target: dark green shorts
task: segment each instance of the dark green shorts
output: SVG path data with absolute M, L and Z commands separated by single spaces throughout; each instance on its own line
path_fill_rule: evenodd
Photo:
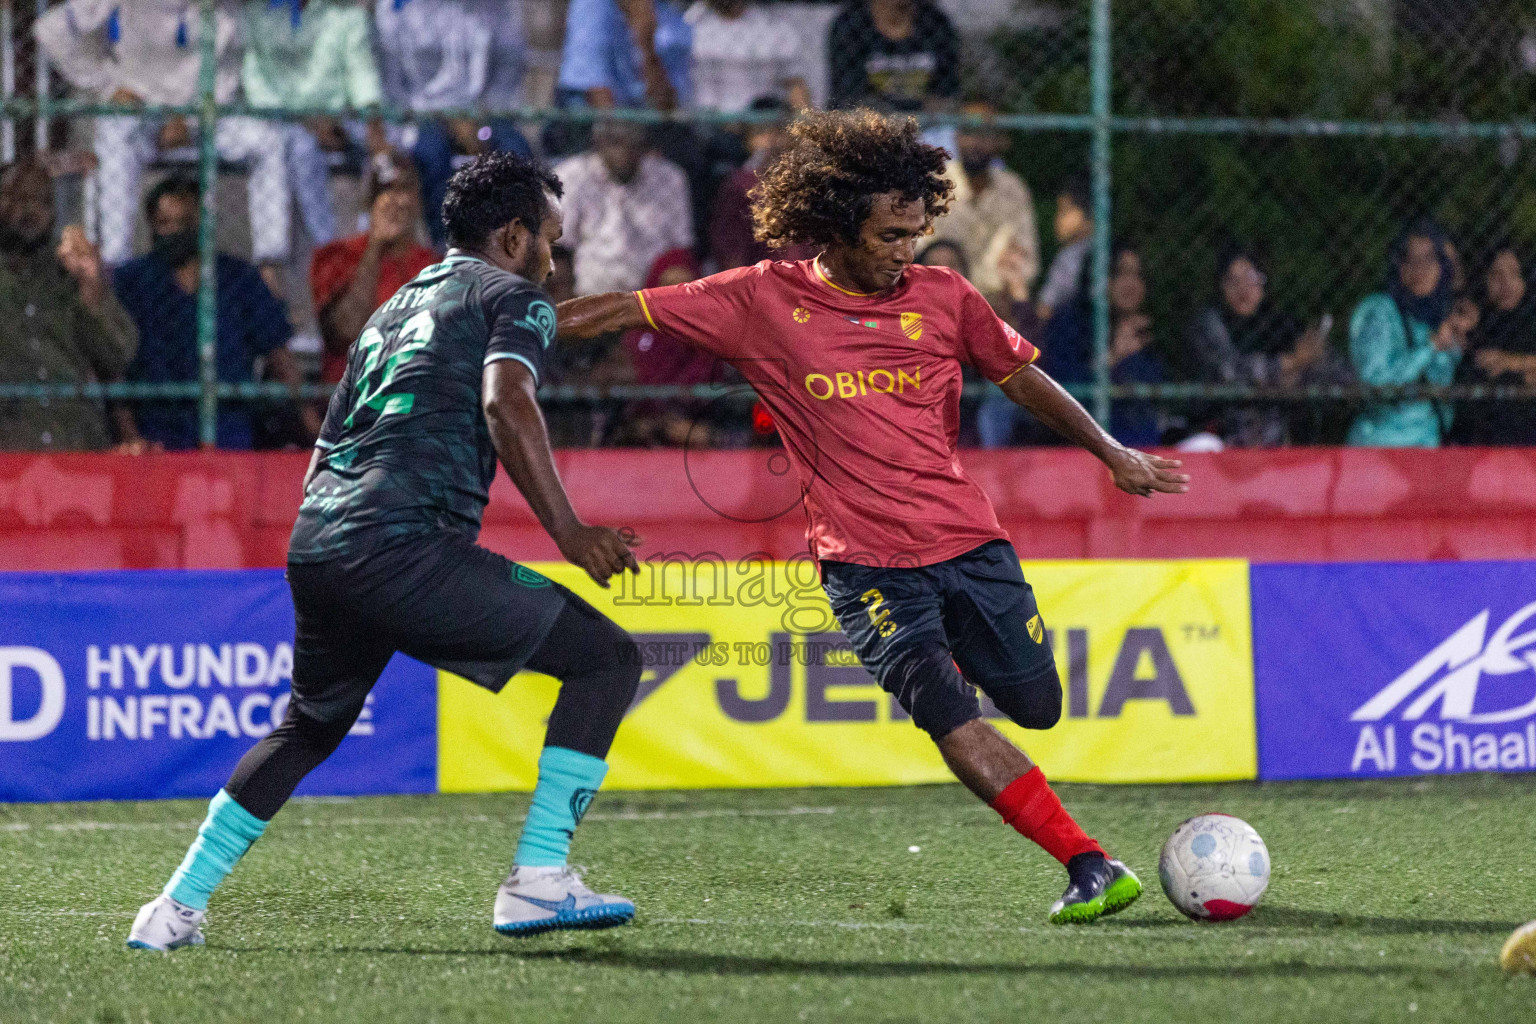
M 391 657 L 398 651 L 498 692 L 539 647 L 568 599 L 579 600 L 565 588 L 538 573 L 479 546 L 461 535 L 448 534 L 399 543 L 358 559 L 316 563 L 290 563 L 287 573 L 296 613 L 292 702 L 305 715 L 326 722 L 356 714 Z

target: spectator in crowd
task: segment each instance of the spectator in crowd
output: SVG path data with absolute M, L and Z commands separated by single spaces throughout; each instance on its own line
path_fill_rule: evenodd
M 376 0 L 375 25 L 385 94 L 392 104 L 424 115 L 452 109 L 511 110 L 522 103 L 520 90 L 526 65 L 521 6 L 513 0 Z M 434 244 L 441 248 L 446 244 L 440 213 L 447 182 L 456 167 L 485 152 L 508 151 L 531 157 L 529 143 L 514 121 L 501 117 L 474 119 L 458 116 L 418 120 L 412 153 L 420 169 L 428 229 Z
M 316 250 L 310 269 L 310 282 L 324 347 L 321 378 L 326 384 L 339 382 L 345 368 L 347 353 L 374 311 L 420 272 L 437 261 L 437 254 L 416 240 L 421 214 L 421 187 L 411 164 L 395 154 L 386 151 L 370 159 L 363 193 L 369 213 L 369 229 L 358 235 L 330 243 Z
M 1058 250 L 1039 293 L 1031 300 L 1028 254 L 1018 244 L 1010 245 L 998 260 L 998 271 L 1007 300 L 1004 315 L 1018 331 L 1041 347 L 1040 367 L 1060 383 L 1086 383 L 1092 380 L 1092 323 L 1087 294 L 1087 261 L 1094 231 L 1089 184 L 1085 177 L 1073 176 L 1058 190 L 1053 227 Z M 1054 433 L 1044 430 L 998 390 L 989 388 L 976 417 L 982 447 L 993 448 L 1011 444 L 1017 425 L 1025 424 L 1028 444 L 1056 444 Z
M 1299 320 L 1273 307 L 1267 296 L 1268 277 L 1258 256 L 1247 248 L 1228 246 L 1218 259 L 1216 302 L 1199 312 L 1188 334 L 1188 355 L 1197 378 L 1208 383 L 1288 387 L 1327 383 L 1345 383 L 1349 370 L 1330 354 L 1323 325 L 1303 326 Z M 1292 443 L 1297 432 L 1287 411 L 1275 406 L 1233 406 L 1216 418 L 1215 428 L 1226 445 L 1250 447 L 1272 447 Z
M 556 304 L 576 297 L 574 253 L 567 245 L 558 244 L 551 247 L 551 273 L 544 285 L 545 291 Z
M 951 160 L 946 174 L 956 185 L 949 211 L 934 222 L 934 237 L 955 241 L 963 247 L 972 270 L 970 280 L 1000 311 L 1012 301 L 998 265 L 1006 256 L 1021 263 L 1026 295 L 1039 273 L 1039 241 L 1032 195 L 1024 180 L 1004 165 L 1001 156 L 1007 142 L 999 133 L 987 127 L 964 127 L 957 134 L 958 158 Z M 992 118 L 997 112 L 990 103 L 967 103 L 961 112 L 980 118 Z
M 1154 326 L 1146 309 L 1147 288 L 1139 249 L 1121 244 L 1113 251 L 1108 291 L 1112 329 L 1108 357 L 1111 384 L 1162 383 L 1168 378 L 1165 366 L 1152 347 Z M 1051 376 L 1064 384 L 1086 384 L 1094 381 L 1094 332 L 1093 309 L 1086 286 L 1080 282 L 1042 324 L 1038 305 L 1025 298 L 1013 302 L 1009 317 L 1028 338 L 1041 337 L 1041 365 L 1053 350 Z M 1038 445 L 1060 444 L 1059 438 L 1025 414 L 999 391 L 984 398 L 976 416 L 978 432 L 983 448 L 1002 447 L 1015 442 Z M 1162 440 L 1163 419 L 1151 403 L 1138 400 L 1122 400 L 1112 403 L 1110 433 L 1127 445 L 1156 445 Z M 1005 283 L 1013 296 L 1024 292 L 1024 261 L 1016 256 L 1002 261 Z
M 565 160 L 554 168 L 564 184 L 564 240 L 574 250 L 577 292 L 581 294 L 638 289 L 658 256 L 671 250 L 693 246 L 694 239 L 689 197 L 684 174 L 677 166 L 650 151 L 643 127 L 625 122 L 603 121 L 594 126 L 592 151 Z
M 1457 384 L 1536 387 L 1536 302 L 1519 251 L 1508 243 L 1497 245 L 1484 277 L 1486 303 L 1476 328 L 1469 335 L 1466 351 L 1455 378 Z M 1474 445 L 1536 445 L 1536 404 L 1528 400 L 1504 400 L 1495 402 L 1469 401 L 1458 403 L 1452 433 L 1458 443 Z
M 588 105 L 600 109 L 647 106 L 661 111 L 692 104 L 691 65 L 692 34 L 680 8 L 671 0 L 571 0 L 567 11 L 566 32 L 558 81 L 562 102 Z
M 774 161 L 787 145 L 788 138 L 783 121 L 753 123 L 748 129 L 748 141 L 751 153 L 744 165 L 729 176 L 717 191 L 709 225 L 709 251 L 719 270 L 752 265 L 765 259 L 792 260 L 809 259 L 816 255 L 816 251 L 806 245 L 774 250 L 755 239 L 749 192 L 756 186 L 760 172 Z M 750 109 L 755 112 L 776 112 L 787 117 L 788 105 L 777 97 L 763 96 L 753 101 Z
M 377 107 L 383 99 L 379 73 L 373 55 L 368 12 L 344 0 L 247 0 L 245 11 L 245 51 L 241 78 L 247 102 L 254 108 L 317 107 L 339 112 Z M 307 232 L 316 246 L 331 242 L 337 233 L 330 197 L 327 153 L 345 153 L 350 145 L 346 127 L 334 117 L 320 115 L 302 124 L 282 124 L 289 176 Z M 386 146 L 382 124 L 375 120 L 367 129 L 369 150 L 379 152 Z
M 112 293 L 100 256 L 78 226 L 65 227 L 60 245 L 51 245 L 54 218 L 53 183 L 41 160 L 29 156 L 0 170 L 0 321 L 8 326 L 0 335 L 0 381 L 7 383 L 75 384 L 118 381 L 134 354 L 138 338 L 133 324 Z M 54 398 L 0 403 L 0 451 L 98 450 L 109 446 L 111 437 L 101 402 L 81 398 Z
M 697 0 L 684 16 L 692 31 L 692 79 L 695 107 L 735 113 L 748 109 L 757 98 L 768 94 L 799 110 L 810 105 L 809 89 L 801 71 L 808 47 L 793 19 L 777 5 L 764 5 L 741 0 Z
M 943 239 L 929 241 L 917 256 L 917 262 L 922 265 L 948 267 L 969 280 L 971 272 L 969 260 L 965 251 L 957 242 Z
M 199 271 L 200 196 L 196 180 L 175 174 L 152 188 L 145 201 L 145 213 L 152 230 L 152 251 L 120 267 L 114 275 L 114 289 L 139 330 L 139 350 L 127 372 L 128 380 L 153 383 L 196 382 L 199 378 L 197 298 Z M 302 381 L 296 361 L 284 345 L 292 333 L 283 307 L 251 264 L 221 253 L 216 259 L 217 330 L 217 377 L 222 384 L 254 381 L 256 360 L 264 360 L 267 375 L 296 388 Z M 199 439 L 197 401 L 151 401 L 136 406 L 133 414 L 120 417 L 119 424 L 125 443 L 183 449 L 196 447 Z M 227 401 L 220 404 L 216 442 L 219 448 L 246 449 L 252 447 L 252 417 L 248 407 Z M 319 417 L 307 404 L 301 410 L 303 426 L 311 438 L 318 433 Z
M 1477 307 L 1456 303 L 1453 290 L 1454 270 L 1442 229 L 1430 219 L 1414 222 L 1394 243 L 1390 252 L 1391 267 L 1385 291 L 1367 296 L 1355 309 L 1350 326 L 1350 355 L 1361 382 L 1372 385 L 1451 384 L 1469 332 L 1477 325 Z M 1347 435 L 1350 445 L 1439 447 L 1453 414 L 1448 403 L 1420 399 L 1376 404 L 1359 413 Z
M 1153 348 L 1153 322 L 1146 310 L 1147 288 L 1140 251 L 1132 245 L 1121 245 L 1112 254 L 1109 294 L 1111 318 L 1111 337 L 1108 357 L 1112 384 L 1158 384 L 1168 380 L 1165 367 Z M 1155 446 L 1161 442 L 1163 431 L 1161 417 L 1156 407 L 1148 400 L 1117 400 L 1111 404 L 1111 433 L 1121 442 L 1133 447 Z
M 647 328 L 626 333 L 624 340 L 636 384 L 690 386 L 723 381 L 726 368 L 724 363 L 712 356 L 662 333 Z M 709 424 L 700 420 L 707 404 L 693 399 L 669 402 L 643 402 L 634 404 L 628 415 L 627 434 L 632 442 L 646 445 L 707 447 L 713 443 L 713 432 Z M 655 288 L 685 283 L 703 276 L 691 250 L 675 249 L 658 257 L 646 277 L 644 288 Z
M 1058 249 L 1037 299 L 1034 311 L 1041 323 L 1049 322 L 1055 310 L 1069 306 L 1079 299 L 1086 290 L 1086 267 L 1094 230 L 1090 186 L 1085 176 L 1073 176 L 1057 194 L 1053 230 Z M 1028 270 L 1026 261 L 1021 269 Z
M 959 37 L 948 17 L 930 0 L 851 0 L 830 26 L 827 50 L 831 64 L 830 106 L 836 107 L 869 106 L 879 110 L 912 112 L 942 109 L 958 99 L 961 87 Z
M 200 18 L 197 6 L 178 0 L 125 0 L 117 5 L 100 0 L 65 0 L 34 23 L 34 35 L 52 63 L 75 89 L 111 103 L 129 105 L 187 105 L 197 103 L 200 66 Z M 100 194 L 100 234 L 102 259 L 111 267 L 122 265 L 131 257 L 142 171 L 160 153 L 194 144 L 196 123 L 180 117 L 113 116 L 96 118 L 94 145 Z M 249 164 L 248 198 L 254 257 L 271 283 L 278 282 L 277 265 L 289 255 L 290 201 L 287 165 L 281 127 L 252 117 L 221 117 L 214 137 L 220 158 Z M 239 85 L 238 24 L 222 6 L 215 12 L 217 69 L 214 94 L 220 104 L 233 101 Z

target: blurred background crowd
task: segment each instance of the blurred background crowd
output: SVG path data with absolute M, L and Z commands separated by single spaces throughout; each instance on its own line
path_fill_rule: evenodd
M 102 104 L 92 115 L 9 119 L 0 138 L 0 384 L 194 383 L 209 365 L 222 383 L 279 382 L 291 395 L 220 403 L 215 443 L 229 449 L 307 446 L 324 407 L 303 385 L 339 381 L 347 349 L 375 308 L 443 252 L 438 212 L 450 174 L 479 153 L 508 149 L 551 162 L 565 183 L 565 233 L 549 288 L 554 297 L 676 283 L 767 258 L 808 258 L 814 252 L 770 252 L 752 238 L 748 194 L 799 108 L 859 106 L 938 117 L 926 134 L 949 151 L 957 196 L 918 256 L 965 274 L 1011 324 L 1042 347 L 1044 369 L 1068 385 L 1096 379 L 1091 265 L 1096 214 L 1085 137 L 1047 120 L 1086 109 L 1087 4 L 1000 0 L 848 0 L 843 4 L 722 0 L 261 0 L 216 5 L 211 20 L 186 0 L 67 0 L 6 12 L 5 95 Z M 1125 8 L 1113 83 L 1117 112 L 1182 116 L 1432 119 L 1431 132 L 1340 141 L 1338 132 L 1145 134 L 1116 142 L 1108 290 L 1112 383 L 1238 385 L 1319 396 L 1361 385 L 1536 385 L 1536 293 L 1530 288 L 1536 216 L 1519 202 L 1529 173 L 1520 133 L 1458 133 L 1454 126 L 1518 113 L 1536 76 L 1536 30 L 1518 4 L 1437 5 L 1400 0 L 1151 0 Z M 1118 398 L 1110 427 L 1126 443 L 1206 448 L 1300 444 L 1409 445 L 1536 443 L 1536 402 L 1529 398 L 1270 401 L 1204 399 L 1196 389 L 1178 400 Z M 185 449 L 200 442 L 196 399 L 0 398 L 0 450 Z M 715 399 L 694 397 L 557 400 L 548 407 L 554 437 L 563 446 L 772 444 L 772 423 L 748 402 Z M 552 386 L 736 385 L 728 369 L 666 337 L 646 330 L 560 351 Z M 1054 443 L 1051 435 L 982 380 L 971 381 L 961 443 L 990 447 Z M 200 219 L 217 213 L 212 362 L 200 353 Z M 222 107 L 209 141 L 186 110 L 210 95 Z M 217 151 L 217 189 L 204 197 L 197 172 L 204 143 Z M 1005 115 L 1042 115 L 1032 129 Z

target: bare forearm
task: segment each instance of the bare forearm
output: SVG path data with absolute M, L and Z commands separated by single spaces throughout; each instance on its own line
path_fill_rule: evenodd
M 301 494 L 306 493 L 309 485 L 317 471 L 322 453 L 320 448 L 317 447 L 312 450 L 311 457 L 303 481 L 301 488 Z
M 557 308 L 557 334 L 560 339 L 575 341 L 588 340 L 607 333 L 641 328 L 648 324 L 639 300 L 633 292 L 612 292 L 575 298 L 559 304 Z
M 500 462 L 547 532 L 556 540 L 580 523 L 556 470 L 544 420 L 533 396 L 514 394 L 487 404 L 486 415 L 490 436 Z
M 1037 367 L 1028 366 L 1016 373 L 1000 386 L 1012 401 L 1026 409 L 1054 431 L 1103 460 L 1121 447 L 1064 388 Z
M 365 248 L 353 276 L 346 289 L 321 312 L 321 318 L 327 349 L 336 354 L 343 354 L 362 330 L 373 310 L 381 270 L 382 248 L 370 242 Z

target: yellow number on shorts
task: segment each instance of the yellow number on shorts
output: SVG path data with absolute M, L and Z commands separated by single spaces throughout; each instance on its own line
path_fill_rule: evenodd
M 879 590 L 872 588 L 861 595 L 861 601 L 868 606 L 866 610 L 871 621 L 881 637 L 888 637 L 896 631 L 898 624 L 890 618 L 891 612 L 889 608 L 885 606 L 885 599 Z

